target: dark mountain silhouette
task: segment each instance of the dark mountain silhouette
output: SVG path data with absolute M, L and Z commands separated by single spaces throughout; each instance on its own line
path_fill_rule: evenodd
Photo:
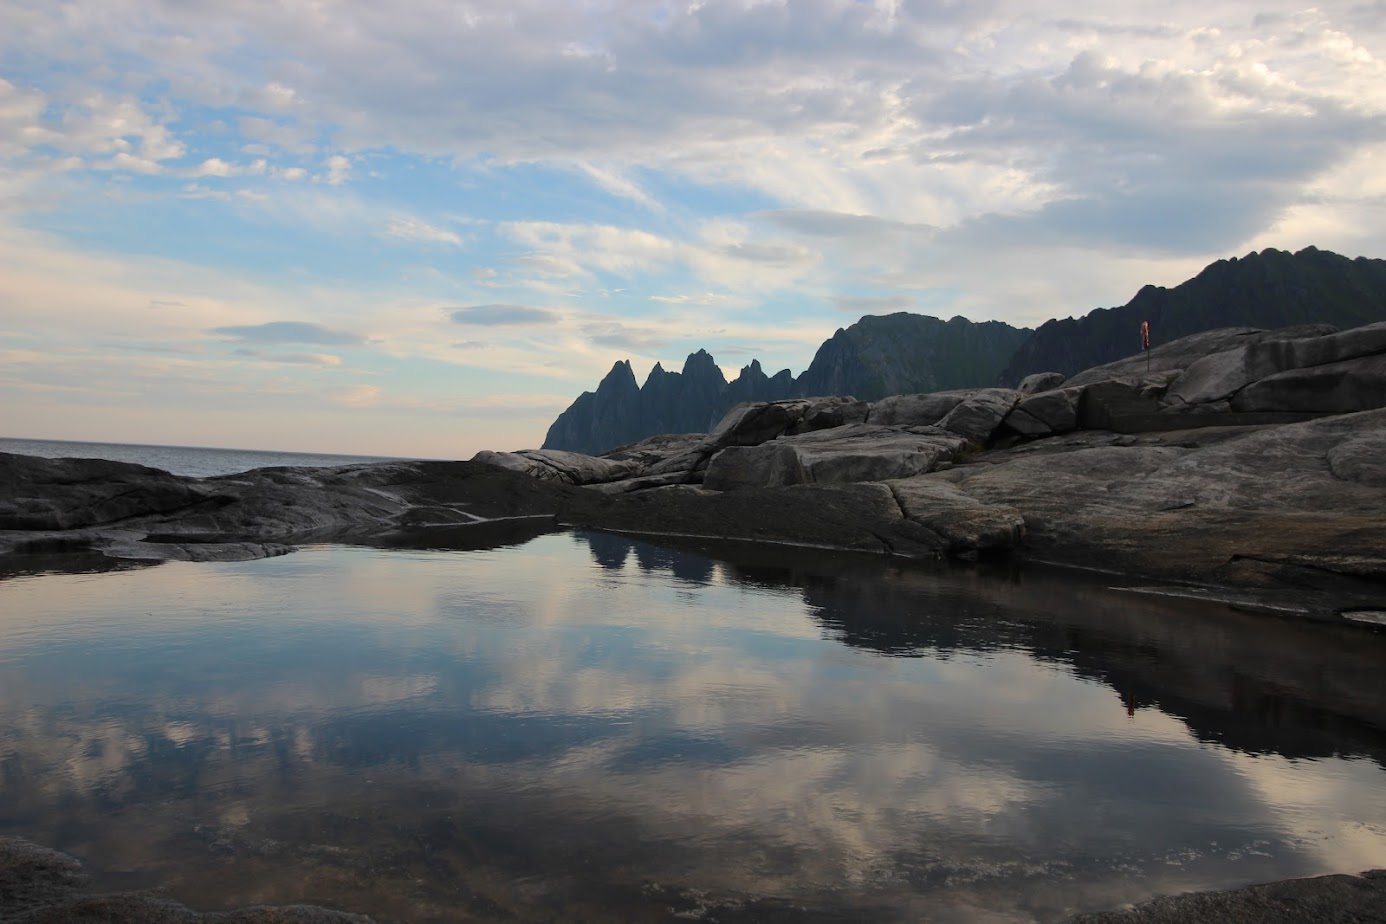
M 894 394 L 986 385 L 995 381 L 1007 359 L 1031 331 L 996 322 L 974 323 L 958 316 L 948 321 L 921 315 L 901 313 L 880 317 L 869 316 L 835 334 L 819 348 L 811 365 L 797 381 L 787 369 L 768 377 L 755 359 L 729 384 L 711 356 L 704 349 L 689 355 L 681 373 L 670 373 L 657 364 L 638 389 L 628 361 L 616 364 L 594 393 L 584 393 L 551 425 L 542 448 L 597 453 L 656 434 L 708 431 L 732 406 L 745 401 L 768 401 L 803 396 L 846 394 L 870 401 Z
M 1140 322 L 1150 322 L 1153 344 L 1167 342 L 1204 330 L 1240 326 L 1268 329 L 1310 323 L 1327 323 L 1346 329 L 1386 319 L 1386 260 L 1348 257 L 1310 247 L 1295 253 L 1271 249 L 1213 263 L 1191 279 L 1171 289 L 1146 285 L 1124 306 L 1094 310 L 1082 317 L 1047 321 L 1016 351 L 998 381 L 1012 386 L 1031 373 L 1055 371 L 1068 375 L 1126 357 L 1140 351 Z
M 728 384 L 712 356 L 702 349 L 688 356 L 681 372 L 668 372 L 658 363 L 652 368 L 643 386 L 638 386 L 628 360 L 616 363 L 594 392 L 584 392 L 550 427 L 542 448 L 596 453 L 657 434 L 707 431 L 719 413 Z M 760 400 L 764 390 L 753 386 L 740 389 L 754 397 L 740 400 Z M 764 380 L 757 363 L 753 365 Z
M 958 316 L 945 322 L 934 317 L 903 313 L 864 317 L 849 328 L 841 329 L 821 345 L 808 369 L 798 379 L 799 396 L 848 395 L 871 402 L 895 394 L 923 393 L 992 384 L 1010 356 L 1033 332 L 996 321 L 977 323 Z
M 595 392 L 582 394 L 551 426 L 543 447 L 597 453 L 656 434 L 706 431 L 737 402 L 845 394 L 872 401 L 891 395 L 1015 383 L 1031 373 L 1055 371 L 1068 375 L 1139 352 L 1141 321 L 1149 321 L 1155 345 L 1213 328 L 1242 326 L 1266 329 L 1323 322 L 1346 329 L 1386 319 L 1386 260 L 1348 257 L 1310 247 L 1295 253 L 1271 249 L 1213 263 L 1191 279 L 1171 289 L 1147 285 L 1125 306 L 1095 310 L 1082 317 L 1048 321 L 1033 332 L 996 321 L 975 323 L 958 316 L 948 320 L 905 313 L 865 317 L 823 342 L 807 370 L 796 380 L 786 368 L 771 378 L 754 360 L 729 384 L 705 350 L 690 355 L 681 373 L 669 373 L 658 364 L 638 389 L 628 362 L 617 363 Z

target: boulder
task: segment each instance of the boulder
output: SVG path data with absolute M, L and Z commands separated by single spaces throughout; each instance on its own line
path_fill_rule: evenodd
M 1207 356 L 1191 364 L 1168 391 L 1167 400 L 1185 404 L 1207 403 L 1230 397 L 1252 383 L 1289 370 L 1334 364 L 1360 357 L 1386 353 L 1386 322 L 1343 332 L 1316 336 L 1280 337 L 1250 343 L 1235 349 Z M 1297 333 L 1295 329 L 1275 333 Z
M 966 398 L 977 391 L 966 390 L 891 396 L 871 404 L 866 422 L 874 425 L 889 426 L 934 426 Z
M 942 429 L 955 433 L 980 446 L 985 446 L 1001 423 L 1019 401 L 1020 393 L 1014 389 L 994 388 L 979 391 L 967 397 L 945 416 L 937 425 Z
M 1036 437 L 1069 432 L 1077 428 L 1080 403 L 1084 389 L 1079 386 L 1046 391 L 1023 398 L 1003 421 L 1006 426 L 1022 435 Z
M 805 407 L 800 422 L 791 428 L 791 433 L 795 434 L 839 427 L 866 421 L 870 408 L 869 403 L 849 397 L 841 398 L 811 399 Z
M 1386 353 L 1343 361 L 1292 369 L 1265 377 L 1246 386 L 1233 397 L 1231 405 L 1234 410 L 1249 412 L 1310 412 L 1330 414 L 1343 414 L 1386 407 Z
M 1018 406 L 1010 412 L 1003 420 L 1003 425 L 1021 436 L 1035 438 L 1052 435 L 1053 431 L 1047 424 L 1034 417 Z
M 1055 372 L 1041 372 L 1026 376 L 1019 384 L 1017 389 L 1023 395 L 1031 395 L 1041 393 L 1061 386 L 1067 378 L 1063 373 Z
M 720 451 L 711 459 L 703 480 L 706 488 L 722 490 L 814 483 L 844 483 L 895 479 L 930 471 L 940 462 L 952 460 L 966 443 L 961 437 L 932 428 L 888 428 L 859 424 L 797 436 L 785 437 L 753 447 L 732 446 Z

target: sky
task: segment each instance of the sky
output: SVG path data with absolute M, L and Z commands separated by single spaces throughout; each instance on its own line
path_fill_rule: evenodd
M 1386 2 L 1012 2 L 1008 0 L 473 0 L 0 0 L 0 436 L 453 458 L 540 445 L 553 417 L 624 358 L 641 381 L 656 361 L 677 371 L 690 351 L 709 349 L 730 379 L 752 359 L 800 374 L 823 339 L 865 315 L 902 311 L 1028 326 L 1128 301 L 1143 284 L 1175 285 L 1214 260 L 1275 246 L 1386 258 Z

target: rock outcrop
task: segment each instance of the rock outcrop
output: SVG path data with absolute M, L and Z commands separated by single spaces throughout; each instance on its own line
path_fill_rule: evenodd
M 862 401 L 848 396 L 739 404 L 706 434 L 654 436 L 599 457 L 551 450 L 479 454 L 472 462 L 359 464 L 335 469 L 264 469 L 221 478 L 193 479 L 120 463 L 0 456 L 0 554 L 87 550 L 121 558 L 240 558 L 280 553 L 309 540 L 456 545 L 495 539 L 495 530 L 544 529 L 560 523 L 628 532 L 789 543 L 920 558 L 1003 554 L 1187 584 L 1241 594 L 1263 606 L 1317 618 L 1386 623 L 1381 600 L 1386 594 L 1386 324 L 1342 332 L 1315 329 L 1209 331 L 1161 347 L 1158 364 L 1139 355 L 1067 379 L 1032 377 L 1026 390 L 980 389 Z

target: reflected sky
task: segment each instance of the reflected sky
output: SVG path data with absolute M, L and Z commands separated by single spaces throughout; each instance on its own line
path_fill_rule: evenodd
M 0 833 L 23 835 L 81 856 L 104 889 L 162 886 L 197 908 L 307 901 L 374 914 L 380 921 L 666 919 L 678 914 L 721 920 L 1054 920 L 1167 892 L 1386 866 L 1386 637 L 1121 592 L 1068 576 L 721 547 L 670 549 L 601 533 L 545 535 L 517 547 L 464 551 L 315 547 L 282 558 L 70 574 L 13 574 L 0 582 Z

